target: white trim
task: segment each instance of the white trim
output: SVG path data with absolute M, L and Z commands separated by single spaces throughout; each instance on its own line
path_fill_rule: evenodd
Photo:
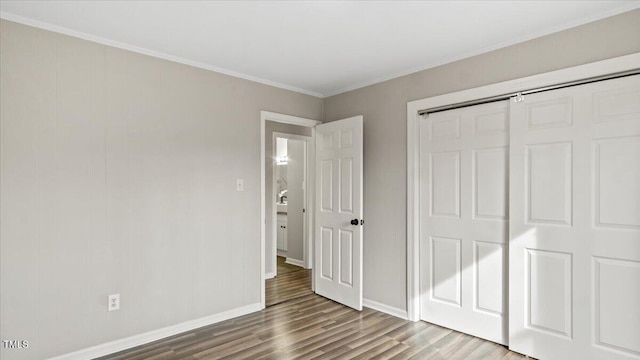
M 407 199 L 407 303 L 407 319 L 413 321 L 418 321 L 420 312 L 419 309 L 420 299 L 419 284 L 419 241 L 415 240 L 419 238 L 419 185 L 419 131 L 418 122 L 419 116 L 416 111 L 412 110 L 411 102 L 407 104 Z
M 271 234 L 271 241 L 272 253 L 271 258 L 273 262 L 273 267 L 272 269 L 275 277 L 277 274 L 277 267 L 278 245 L 278 240 L 277 229 L 278 223 L 277 204 L 273 203 L 273 199 L 268 199 L 271 203 L 271 219 L 272 217 L 271 226 L 272 229 Z M 277 185 L 276 172 L 277 164 L 272 166 L 272 191 L 271 189 L 272 196 L 277 196 Z M 273 157 L 277 156 L 277 138 L 274 131 L 272 134 L 272 155 Z M 266 229 L 265 231 L 265 248 L 266 246 Z M 287 249 L 286 242 L 284 248 Z M 265 192 L 266 190 L 266 183 L 265 185 Z
M 0 12 L 0 18 L 10 21 L 54 32 L 97 43 L 149 56 L 166 60 L 191 66 L 246 80 L 291 91 L 320 98 L 325 96 L 321 93 L 292 86 L 226 69 L 191 60 L 177 56 L 120 42 L 82 32 L 40 21 L 27 18 L 7 12 Z
M 316 91 L 304 89 L 214 66 L 186 59 L 181 57 L 116 41 L 67 28 L 5 12 L 0 12 L 0 18 L 30 26 L 67 35 L 113 47 L 130 51 L 215 72 L 279 88 L 320 98 L 326 98 L 397 78 L 489 52 L 558 32 L 616 15 L 631 11 L 640 7 L 639 3 L 629 2 L 629 3 L 614 9 L 572 21 L 559 26 L 541 31 L 537 31 L 517 39 L 500 43 L 441 60 L 432 62 L 419 66 L 361 82 L 356 83 L 337 89 L 322 93 Z
M 287 251 L 285 250 L 279 250 L 278 248 L 277 252 L 277 256 L 280 257 L 285 257 L 286 259 Z
M 415 321 L 419 320 L 419 237 L 419 175 L 419 118 L 418 111 L 425 109 L 514 92 L 534 88 L 546 86 L 624 71 L 636 69 L 640 63 L 640 53 L 628 55 L 540 74 L 447 94 L 413 101 L 407 103 L 407 249 L 407 303 L 408 319 Z
M 323 98 L 333 96 L 397 78 L 489 52 L 575 27 L 637 9 L 640 5 L 633 2 L 617 8 L 572 21 L 559 26 L 532 33 L 514 40 L 504 42 L 447 58 L 443 60 L 431 62 L 423 65 L 390 74 L 322 93 L 292 86 L 218 67 L 190 60 L 176 56 L 116 41 L 78 31 L 6 12 L 0 12 L 0 18 L 27 25 L 118 48 L 146 55 L 200 68 L 251 81 L 316 97 Z
M 296 266 L 300 267 L 305 268 L 304 263 L 304 261 L 287 257 L 285 261 L 285 263 Z
M 269 273 L 265 273 L 265 279 L 271 279 L 276 277 L 276 273 L 274 272 L 267 272 Z
M 271 121 L 295 125 L 306 127 L 314 127 L 322 123 L 321 121 L 315 120 L 294 116 L 283 114 L 266 111 L 261 111 L 261 119 L 264 121 L 268 120 Z
M 408 319 L 407 315 L 407 311 L 380 303 L 369 299 L 363 299 L 363 306 L 377 311 L 381 312 L 406 320 Z
M 166 327 L 110 342 L 51 358 L 48 360 L 78 360 L 91 359 L 104 356 L 145 344 L 161 339 L 192 330 L 251 313 L 259 311 L 263 308 L 258 302 L 253 304 L 244 306 L 230 310 Z
M 260 247 L 260 275 L 261 281 L 260 286 L 261 298 L 260 303 L 263 309 L 265 306 L 265 241 L 266 224 L 265 197 L 266 189 L 265 170 L 266 166 L 265 161 L 265 150 L 266 120 L 277 122 L 303 126 L 312 128 L 312 144 L 309 158 L 310 160 L 308 165 L 311 169 L 314 165 L 315 131 L 315 126 L 323 122 L 309 119 L 288 115 L 265 111 L 260 111 L 260 148 L 261 180 L 261 195 L 260 210 L 261 214 L 260 227 L 261 236 Z M 313 204 L 312 202 L 315 195 L 315 190 L 313 181 L 314 175 L 310 176 L 308 185 L 311 203 L 308 203 L 308 216 L 311 223 L 309 228 L 313 230 L 314 219 Z M 309 241 L 312 241 L 313 232 L 310 232 Z M 315 284 L 312 277 L 312 289 L 315 289 Z

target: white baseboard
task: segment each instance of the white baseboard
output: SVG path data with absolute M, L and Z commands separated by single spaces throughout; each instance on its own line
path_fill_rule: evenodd
M 400 318 L 405 320 L 408 319 L 408 315 L 407 311 L 393 307 L 371 300 L 367 299 L 363 299 L 363 306 Z
M 286 258 L 287 254 L 287 251 L 285 250 L 279 250 L 278 248 L 277 252 L 277 256 L 284 257 Z
M 275 272 L 267 272 L 269 273 L 265 273 L 265 279 L 271 279 L 275 277 L 276 276 Z
M 298 266 L 304 268 L 304 262 L 301 260 L 299 260 L 291 258 L 286 258 L 285 263 L 292 264 L 290 265 Z
M 256 303 L 223 312 L 196 319 L 129 337 L 62 355 L 51 358 L 48 360 L 82 360 L 91 359 L 111 354 L 181 333 L 226 320 L 262 310 L 260 303 Z

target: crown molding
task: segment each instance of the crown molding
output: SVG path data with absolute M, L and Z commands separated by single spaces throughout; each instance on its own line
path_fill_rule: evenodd
M 303 94 L 319 98 L 323 98 L 324 94 L 317 92 L 288 85 L 218 67 L 157 51 L 120 42 L 97 36 L 40 21 L 27 18 L 7 12 L 0 12 L 0 18 L 6 20 L 41 29 L 101 44 L 157 58 L 198 68 L 266 85 Z

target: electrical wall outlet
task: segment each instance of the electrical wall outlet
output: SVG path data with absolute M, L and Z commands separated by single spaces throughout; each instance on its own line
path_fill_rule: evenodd
M 239 191 L 244 191 L 244 180 L 239 178 L 236 182 L 236 190 Z
M 108 311 L 112 311 L 119 310 L 120 308 L 120 294 L 113 294 L 108 296 Z

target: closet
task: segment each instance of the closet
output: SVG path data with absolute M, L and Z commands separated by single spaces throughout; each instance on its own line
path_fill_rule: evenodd
M 490 103 L 430 113 L 420 121 L 420 247 L 420 319 L 507 345 L 513 350 L 540 359 L 638 359 L 640 355 L 640 198 L 640 74 L 528 94 Z

